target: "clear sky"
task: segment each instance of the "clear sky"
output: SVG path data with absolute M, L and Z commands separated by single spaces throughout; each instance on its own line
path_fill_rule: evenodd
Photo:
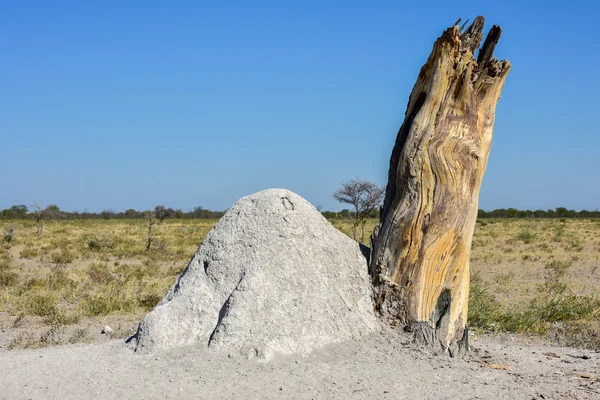
M 328 209 L 343 209 L 331 196 L 341 182 L 358 176 L 385 185 L 391 150 L 417 73 L 429 54 L 434 40 L 459 18 L 487 17 L 486 29 L 497 23 L 505 30 L 495 55 L 509 59 L 513 66 L 498 107 L 491 154 L 481 193 L 480 208 L 549 208 L 600 209 L 600 159 L 599 94 L 600 43 L 597 28 L 600 6 L 592 1 L 443 1 L 415 2 L 385 1 L 170 1 L 5 1 L 0 1 L 0 150 L 3 174 L 0 189 L 0 208 L 42 200 L 44 205 L 55 203 L 65 210 L 146 209 L 161 204 L 186 210 L 198 206 L 213 209 L 227 209 L 240 197 L 270 187 L 285 187 Z

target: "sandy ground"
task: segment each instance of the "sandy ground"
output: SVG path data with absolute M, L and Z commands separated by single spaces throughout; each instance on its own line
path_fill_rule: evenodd
M 0 399 L 176 399 L 195 398 L 206 399 L 529 399 L 600 399 L 600 352 L 558 347 L 517 337 L 503 336 L 479 337 L 472 341 L 473 351 L 464 360 L 454 360 L 411 347 L 406 335 L 396 330 L 385 329 L 362 340 L 332 345 L 312 353 L 309 357 L 281 356 L 266 364 L 196 347 L 180 348 L 150 355 L 135 354 L 120 341 L 114 340 L 103 344 L 63 346 L 32 350 L 0 350 Z

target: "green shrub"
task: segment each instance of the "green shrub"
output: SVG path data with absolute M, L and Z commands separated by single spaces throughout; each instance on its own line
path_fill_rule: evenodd
M 497 328 L 498 320 L 501 313 L 500 306 L 499 304 L 492 294 L 490 294 L 488 289 L 484 284 L 475 283 L 470 286 L 469 301 L 468 322 L 470 327 L 486 330 L 493 330 Z
M 53 295 L 49 294 L 34 294 L 26 299 L 25 308 L 28 314 L 36 316 L 46 317 L 57 313 L 57 303 L 56 299 Z
M 81 238 L 83 245 L 84 249 L 91 251 L 96 251 L 94 252 L 101 251 L 107 249 L 114 249 L 115 245 L 114 241 L 106 234 L 98 236 L 91 234 L 86 234 Z
M 520 240 L 527 244 L 533 241 L 538 238 L 538 233 L 533 232 L 526 230 L 519 232 L 517 236 L 517 240 Z
M 553 272 L 546 279 L 545 283 L 538 286 L 536 296 L 532 301 L 509 308 L 503 308 L 485 286 L 478 280 L 473 280 L 470 288 L 468 321 L 470 326 L 487 330 L 515 332 L 519 333 L 528 332 L 539 334 L 547 334 L 553 323 L 569 323 L 590 320 L 597 320 L 600 316 L 600 299 L 596 297 L 575 295 L 561 279 L 566 269 L 570 266 L 570 262 L 554 260 L 545 266 Z

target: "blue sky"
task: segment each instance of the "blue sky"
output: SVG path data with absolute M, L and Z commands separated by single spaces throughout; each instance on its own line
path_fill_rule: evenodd
M 385 185 L 391 150 L 416 76 L 441 31 L 459 19 L 485 15 L 488 28 L 497 23 L 505 30 L 495 55 L 509 59 L 513 66 L 498 107 L 492 150 L 481 193 L 480 207 L 600 209 L 600 129 L 598 125 L 600 44 L 596 28 L 600 5 L 581 1 L 428 2 L 368 1 L 177 2 L 155 1 L 26 1 L 0 2 L 0 151 L 3 168 L 0 208 L 39 201 L 58 204 L 63 210 L 144 209 L 160 204 L 186 210 L 198 205 L 212 209 L 226 209 L 242 196 L 271 187 L 286 187 L 326 209 L 342 209 L 331 196 L 341 182 L 358 176 Z

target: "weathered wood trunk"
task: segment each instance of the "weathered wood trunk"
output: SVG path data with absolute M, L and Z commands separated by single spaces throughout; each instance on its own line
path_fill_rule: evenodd
M 505 79 L 511 67 L 510 62 L 493 59 L 493 52 L 502 32 L 499 26 L 493 26 L 476 59 L 475 54 L 483 37 L 484 17 L 478 17 L 465 32 L 458 25 L 448 28 L 436 42 L 427 62 L 422 68 L 410 97 L 404 121 L 398 133 L 391 157 L 388 181 L 380 224 L 376 227 L 372 240 L 371 272 L 378 292 L 376 301 L 378 310 L 389 317 L 401 320 L 420 342 L 437 346 L 452 354 L 463 347 L 468 335 L 466 331 L 469 285 L 469 257 L 478 208 L 478 196 L 490 149 L 496 108 Z

